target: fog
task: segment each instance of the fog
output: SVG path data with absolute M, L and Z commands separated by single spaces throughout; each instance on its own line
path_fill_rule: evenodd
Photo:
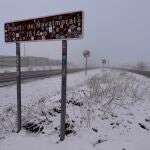
M 101 59 L 105 58 L 110 61 L 110 65 L 120 65 L 124 64 L 135 63 L 142 60 L 148 62 L 149 62 L 150 50 L 150 8 L 150 0 L 94 0 L 90 1 L 84 0 L 33 0 L 12 0 L 14 1 L 6 0 L 0 0 L 0 15 L 1 13 L 0 22 L 0 55 L 15 55 L 15 44 L 6 44 L 4 41 L 4 23 L 10 21 L 19 20 L 37 17 L 45 16 L 49 16 L 66 12 L 70 12 L 74 11 L 83 10 L 85 15 L 84 22 L 84 38 L 77 40 L 68 40 L 68 60 L 74 64 L 79 65 L 84 65 L 83 51 L 86 49 L 90 50 L 91 55 L 89 58 L 89 65 L 101 65 Z M 47 41 L 45 42 L 30 42 L 21 44 L 21 51 L 22 55 L 30 56 L 40 56 L 47 57 L 53 59 L 61 59 L 61 41 Z

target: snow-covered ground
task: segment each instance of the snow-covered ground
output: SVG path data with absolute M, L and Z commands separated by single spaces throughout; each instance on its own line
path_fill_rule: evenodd
M 19 149 L 24 150 L 45 150 L 43 149 L 58 150 L 60 149 L 65 150 L 113 150 L 150 150 L 150 89 L 149 87 L 150 83 L 150 79 L 139 75 L 111 70 L 102 70 L 98 69 L 88 71 L 88 75 L 86 78 L 84 72 L 69 74 L 67 82 L 68 89 L 67 100 L 68 98 L 67 107 L 67 115 L 66 122 L 70 124 L 69 129 L 74 131 L 67 136 L 63 142 L 59 142 L 59 133 L 60 115 L 59 111 L 60 105 L 61 76 L 57 76 L 28 83 L 24 83 L 22 86 L 23 124 L 30 120 L 30 121 L 38 123 L 41 121 L 46 120 L 44 123 L 40 124 L 44 128 L 41 132 L 35 133 L 31 133 L 27 130 L 23 129 L 19 134 L 7 132 L 4 133 L 0 132 L 0 150 L 15 150 Z M 15 117 L 16 93 L 16 87 L 14 84 L 13 86 L 0 88 L 0 114 L 1 112 L 0 120 L 4 114 L 6 115 L 3 120 L 3 122 L 13 122 Z M 98 88 L 103 90 L 104 95 L 97 95 L 101 92 L 97 90 Z M 123 97 L 121 91 L 126 92 Z M 110 99 L 113 94 L 113 103 Z M 2 123 L 0 123 L 0 128 L 3 128 Z M 14 126 L 9 124 L 4 127 Z M 126 84 L 125 87 L 121 85 Z M 99 84 L 100 82 L 104 84 Z M 10 117 L 8 121 L 8 116 Z

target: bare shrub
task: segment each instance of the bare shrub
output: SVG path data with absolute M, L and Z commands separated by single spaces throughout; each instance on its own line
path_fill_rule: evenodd
M 113 113 L 115 110 L 116 109 L 124 108 L 127 109 L 129 105 L 133 104 L 138 101 L 143 100 L 143 99 L 145 92 L 145 91 L 149 88 L 145 86 L 144 82 L 137 79 L 133 76 L 123 72 L 120 72 L 120 74 L 106 74 L 106 73 L 102 76 L 100 76 L 96 75 L 87 80 L 87 90 L 89 91 L 89 95 L 87 95 L 85 96 L 86 102 L 84 102 L 85 106 L 87 104 L 88 107 L 86 109 L 90 112 L 87 114 L 87 118 L 91 118 L 91 113 L 94 113 L 93 110 L 98 110 L 94 108 L 97 108 L 103 112 L 104 115 Z M 90 124 L 90 119 L 88 119 L 88 123 Z
M 16 130 L 16 119 L 15 117 L 17 113 L 16 112 L 16 111 L 13 106 L 11 106 L 6 108 L 5 108 L 3 112 L 3 113 L 0 114 L 0 133 L 2 134 L 6 134 L 11 132 L 15 132 Z

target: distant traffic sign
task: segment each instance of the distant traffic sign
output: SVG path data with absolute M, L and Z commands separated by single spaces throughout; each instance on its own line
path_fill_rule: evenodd
M 90 51 L 89 50 L 85 50 L 83 53 L 83 56 L 87 58 L 90 56 Z
M 79 12 L 75 12 L 57 15 L 53 16 L 49 16 L 45 17 L 32 19 L 5 23 L 4 27 L 5 37 L 5 42 L 13 42 L 30 41 L 49 40 L 61 39 L 60 40 L 66 39 L 70 39 L 79 38 L 83 37 L 83 12 L 81 11 L 77 11 Z
M 102 59 L 102 64 L 106 64 L 106 59 Z
M 89 50 L 85 50 L 83 51 L 83 55 L 86 59 L 85 68 L 85 75 L 87 75 L 87 59 L 90 55 L 90 51 Z

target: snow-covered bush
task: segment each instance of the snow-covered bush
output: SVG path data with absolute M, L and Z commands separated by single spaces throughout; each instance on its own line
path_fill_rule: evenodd
M 15 108 L 14 110 L 14 106 L 11 106 L 4 109 L 4 110 L 0 115 L 0 135 L 6 134 L 11 132 L 15 132 L 16 130 L 16 121 L 15 117 L 17 113 L 16 110 Z
M 86 89 L 85 87 L 83 88 L 87 90 L 85 91 L 84 89 L 85 97 L 83 97 L 84 105 L 84 111 L 87 111 L 87 117 L 85 117 L 90 127 L 90 123 L 94 115 L 96 114 L 97 110 L 101 111 L 105 115 L 111 114 L 115 113 L 118 109 L 123 108 L 127 109 L 129 105 L 131 105 L 139 101 L 144 99 L 144 96 L 146 92 L 149 88 L 150 87 L 146 86 L 145 82 L 137 79 L 136 77 L 126 73 L 122 72 L 118 73 L 114 72 L 115 73 L 106 73 L 102 76 L 96 75 L 88 79 L 87 82 Z

